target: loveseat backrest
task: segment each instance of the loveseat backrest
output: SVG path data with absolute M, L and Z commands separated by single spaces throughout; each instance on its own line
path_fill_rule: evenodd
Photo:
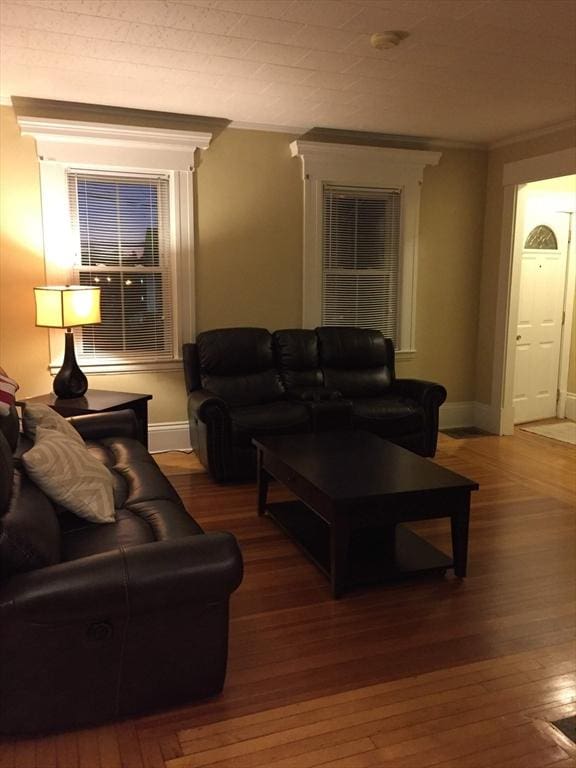
M 319 357 L 326 387 L 340 391 L 344 397 L 368 397 L 383 394 L 394 382 L 394 348 L 391 340 L 386 338 L 379 331 L 343 326 L 325 327 L 316 328 L 318 339 Z
M 273 337 L 273 342 L 276 360 L 282 381 L 287 390 L 291 390 L 303 388 L 314 388 L 323 386 L 323 376 L 320 366 L 316 331 L 303 329 L 285 329 L 274 332 Z
M 283 397 L 284 391 L 276 365 L 272 347 L 272 335 L 264 328 L 228 328 L 203 332 L 198 335 L 197 342 L 201 386 L 222 398 L 231 405 L 248 405 L 273 401 Z

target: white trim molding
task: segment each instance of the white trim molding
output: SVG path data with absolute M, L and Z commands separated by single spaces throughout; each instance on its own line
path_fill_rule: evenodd
M 184 450 L 188 451 L 192 450 L 191 448 L 189 432 L 189 425 L 187 421 L 170 422 L 150 424 L 148 429 L 149 445 L 149 449 L 150 453 L 177 450 Z
M 470 401 L 466 402 L 446 402 L 440 407 L 439 416 L 439 429 L 448 429 L 464 427 L 475 427 L 489 433 L 498 434 L 498 414 L 494 414 L 490 406 L 479 402 Z
M 211 133 L 20 116 L 18 122 L 22 135 L 31 136 L 36 140 L 40 171 L 46 279 L 49 284 L 69 284 L 76 259 L 68 195 L 67 172 L 76 170 L 109 172 L 121 175 L 138 173 L 165 176 L 169 182 L 170 240 L 173 286 L 171 299 L 176 320 L 174 328 L 174 360 L 146 364 L 104 360 L 91 364 L 81 363 L 88 373 L 170 369 L 179 360 L 181 345 L 195 337 L 195 277 L 193 174 L 197 149 L 206 150 L 212 138 Z M 59 369 L 63 345 L 63 333 L 50 330 L 50 371 L 55 374 Z
M 515 326 L 517 318 L 519 275 L 517 260 L 514 256 L 514 245 L 523 226 L 522 204 L 518 205 L 518 196 L 522 200 L 522 185 L 535 181 L 573 174 L 576 166 L 576 146 L 548 154 L 531 157 L 504 164 L 502 177 L 503 201 L 495 328 L 493 344 L 493 363 L 490 407 L 492 415 L 498 422 L 497 434 L 514 434 L 514 411 L 512 403 L 512 395 L 514 371 Z
M 573 118 L 556 124 L 546 126 L 541 128 L 515 135 L 490 143 L 487 147 L 491 150 L 534 139 L 549 135 L 563 130 L 576 128 L 576 122 Z
M 565 395 L 565 418 L 576 421 L 576 393 L 566 392 Z
M 354 187 L 396 188 L 402 191 L 402 247 L 400 277 L 400 309 L 398 351 L 415 350 L 415 318 L 420 191 L 425 166 L 439 164 L 441 152 L 426 151 L 296 140 L 290 144 L 292 156 L 301 158 L 304 188 L 303 257 L 303 327 L 314 327 L 322 324 L 322 236 L 323 192 L 325 184 L 337 184 Z
M 194 171 L 196 149 L 207 149 L 212 137 L 211 133 L 127 126 L 88 122 L 20 116 L 18 122 L 22 136 L 31 136 L 36 140 L 39 159 L 45 162 L 56 162 L 79 165 L 98 165 L 153 169 L 189 171 Z

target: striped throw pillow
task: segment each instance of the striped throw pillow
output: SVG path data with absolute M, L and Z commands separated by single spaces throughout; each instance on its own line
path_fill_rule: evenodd
M 34 446 L 23 455 L 22 459 L 28 475 L 44 492 L 53 501 L 81 517 L 96 523 L 110 523 L 115 521 L 115 515 L 113 489 L 114 483 L 111 472 L 96 458 L 90 453 L 86 446 L 55 430 L 38 426 L 36 430 L 36 440 Z

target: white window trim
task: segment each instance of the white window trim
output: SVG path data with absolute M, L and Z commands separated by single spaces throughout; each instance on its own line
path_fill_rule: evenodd
M 397 352 L 404 353 L 415 353 L 415 326 L 418 232 L 420 193 L 425 165 L 438 165 L 442 152 L 372 147 L 297 140 L 290 144 L 292 155 L 302 159 L 302 176 L 304 184 L 303 281 L 303 327 L 314 327 L 321 324 L 322 297 L 322 235 L 323 189 L 325 184 L 366 187 L 397 188 L 402 191 L 400 289 L 399 345 Z
M 40 170 L 46 284 L 58 284 L 69 282 L 75 251 L 68 203 L 67 170 L 98 170 L 116 173 L 168 174 L 170 181 L 171 252 L 177 256 L 173 261 L 175 271 L 173 283 L 176 314 L 174 360 L 142 363 L 96 364 L 82 363 L 85 373 L 105 373 L 180 370 L 182 344 L 195 338 L 194 188 L 193 184 L 196 150 L 209 148 L 212 133 L 124 126 L 30 117 L 18 117 L 21 135 L 33 137 L 36 141 Z M 50 330 L 50 370 L 54 375 L 60 369 L 64 335 L 59 330 Z

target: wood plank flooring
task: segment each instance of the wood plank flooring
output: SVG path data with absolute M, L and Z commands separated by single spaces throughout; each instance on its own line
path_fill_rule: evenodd
M 207 530 L 230 530 L 238 537 L 245 559 L 245 579 L 231 602 L 230 653 L 227 683 L 222 695 L 213 700 L 82 731 L 29 740 L 0 741 L 0 767 L 19 768 L 290 768 L 427 768 L 561 768 L 576 767 L 576 746 L 549 723 L 576 713 L 576 652 L 575 639 L 576 448 L 519 430 L 513 437 L 482 437 L 457 440 L 441 435 L 436 462 L 479 481 L 481 490 L 473 495 L 468 578 L 462 582 L 450 576 L 355 590 L 336 602 L 331 599 L 327 581 L 268 520 L 256 517 L 254 485 L 215 486 L 191 456 L 168 453 L 157 458 L 193 514 Z M 435 544 L 449 552 L 450 537 L 447 520 L 422 522 L 413 527 Z

